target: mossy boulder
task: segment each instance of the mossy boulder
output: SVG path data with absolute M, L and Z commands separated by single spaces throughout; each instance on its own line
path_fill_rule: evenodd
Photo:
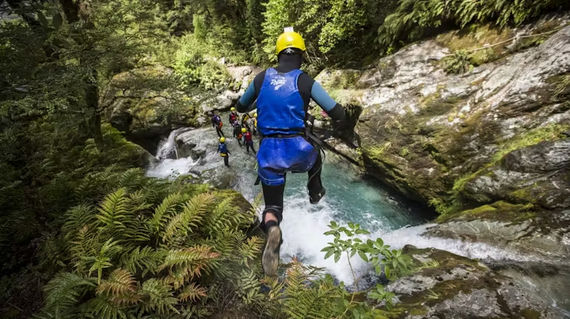
M 542 296 L 537 295 L 526 286 L 518 281 L 488 267 L 479 262 L 444 251 L 433 249 L 420 249 L 409 245 L 404 247 L 403 252 L 412 258 L 417 267 L 414 273 L 390 283 L 385 289 L 396 294 L 398 300 L 391 309 L 383 312 L 387 318 L 517 318 L 558 318 L 563 315 L 561 311 L 551 305 L 550 301 Z
M 497 30 L 485 26 L 465 32 L 453 32 L 441 35 L 434 39 L 410 45 L 391 56 L 383 58 L 366 70 L 326 70 L 318 77 L 330 91 L 343 93 L 346 99 L 360 106 L 363 110 L 356 127 L 360 143 L 361 162 L 367 172 L 413 200 L 430 204 L 442 214 L 451 214 L 500 201 L 523 205 L 530 204 L 559 211 L 569 207 L 570 190 L 568 169 L 570 158 L 568 150 L 570 117 L 569 87 L 570 61 L 567 57 L 570 52 L 570 27 L 566 26 L 567 16 L 559 18 L 547 18 L 516 30 Z M 447 74 L 439 63 L 453 51 L 462 48 L 470 50 L 480 46 L 503 42 L 517 34 L 527 36 L 538 35 L 542 39 L 533 46 L 509 47 L 509 43 L 493 46 L 499 57 L 478 62 L 471 72 L 459 75 Z
M 197 109 L 192 97 L 186 92 L 176 89 L 178 86 L 172 70 L 162 66 L 153 66 L 128 71 L 115 75 L 101 95 L 100 104 L 104 112 L 104 117 L 115 127 L 126 134 L 133 140 L 144 146 L 153 152 L 155 145 L 147 145 L 149 140 L 155 140 L 159 136 L 166 134 L 172 129 L 179 126 L 187 126 L 195 124 L 195 118 L 197 114 Z

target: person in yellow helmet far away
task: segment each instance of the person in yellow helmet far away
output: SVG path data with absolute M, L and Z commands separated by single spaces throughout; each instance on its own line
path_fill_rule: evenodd
M 228 149 L 226 144 L 225 143 L 226 140 L 225 137 L 220 137 L 217 151 L 224 160 L 224 165 L 228 167 L 230 166 L 229 163 L 229 154 L 231 154 Z

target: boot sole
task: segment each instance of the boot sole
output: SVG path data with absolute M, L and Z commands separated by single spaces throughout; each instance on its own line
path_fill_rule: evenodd
M 264 271 L 267 276 L 273 277 L 277 277 L 277 271 L 279 260 L 279 249 L 281 238 L 281 232 L 278 226 L 274 226 L 269 229 L 268 233 L 266 245 L 263 254 L 262 259 L 262 263 Z
M 317 204 L 326 194 L 326 190 L 324 187 L 320 193 L 315 196 L 318 197 L 314 199 L 313 197 L 309 196 L 310 202 L 310 204 Z

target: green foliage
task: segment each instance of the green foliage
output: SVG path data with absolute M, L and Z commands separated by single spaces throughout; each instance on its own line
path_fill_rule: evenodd
M 444 69 L 447 73 L 452 73 L 456 74 L 465 73 L 471 70 L 473 66 L 470 62 L 469 56 L 465 50 L 459 50 L 454 52 L 451 56 L 444 59 L 442 61 Z
M 384 15 L 392 5 L 392 1 L 372 0 L 355 0 L 347 1 L 337 0 L 317 1 L 297 0 L 293 1 L 275 0 L 269 0 L 265 5 L 264 20 L 262 24 L 264 37 L 263 44 L 268 59 L 273 62 L 276 58 L 274 52 L 276 40 L 279 34 L 283 32 L 283 27 L 292 26 L 304 37 L 308 51 L 308 60 L 313 66 L 320 67 L 328 63 L 325 58 L 334 57 L 343 62 L 354 61 L 357 56 L 363 56 L 371 52 L 362 50 L 366 44 L 368 51 L 372 43 L 369 30 L 377 28 Z
M 244 232 L 253 220 L 253 212 L 242 212 L 235 209 L 236 194 L 226 192 L 199 192 L 194 195 L 183 190 L 189 188 L 183 184 L 148 184 L 149 178 L 135 178 L 139 184 L 126 186 L 119 182 L 117 190 L 109 194 L 97 205 L 80 205 L 69 210 L 66 214 L 62 232 L 65 269 L 69 269 L 46 284 L 47 300 L 54 300 L 45 304 L 42 315 L 63 318 L 90 317 L 106 318 L 125 317 L 135 314 L 162 315 L 181 314 L 189 307 L 217 297 L 209 293 L 209 288 L 221 282 L 229 282 L 241 276 L 241 268 L 246 265 L 258 273 L 261 267 L 250 262 L 259 256 L 262 241 L 256 237 L 247 238 Z M 235 256 L 235 246 L 245 255 Z
M 187 34 L 179 39 L 178 48 L 174 54 L 174 62 L 173 66 L 175 71 L 178 76 L 183 89 L 189 89 L 194 86 L 199 85 L 206 89 L 219 89 L 229 84 L 230 77 L 225 68 L 217 62 L 215 57 L 209 54 L 208 49 L 194 34 Z
M 516 26 L 538 17 L 543 13 L 564 7 L 568 8 L 568 3 L 560 0 L 540 0 L 518 1 L 499 0 L 485 1 L 459 0 L 401 0 L 394 12 L 388 15 L 378 30 L 378 43 L 386 49 L 416 40 L 432 33 L 447 29 L 458 28 L 463 28 L 470 24 L 479 23 L 492 23 L 499 27 L 510 25 Z
M 322 250 L 325 254 L 325 259 L 334 256 L 335 262 L 339 261 L 343 253 L 345 253 L 350 265 L 350 258 L 356 254 L 365 261 L 371 263 L 377 274 L 385 274 L 388 279 L 392 279 L 407 274 L 411 271 L 411 259 L 407 256 L 402 254 L 400 249 L 390 249 L 390 245 L 385 245 L 382 239 L 378 238 L 374 241 L 369 239 L 365 241 L 357 237 L 358 235 L 369 234 L 369 232 L 361 228 L 359 224 L 349 223 L 347 227 L 339 225 L 332 220 L 329 226 L 330 230 L 324 234 L 334 237 L 334 241 Z M 359 281 L 355 279 L 355 286 Z
M 334 256 L 336 262 L 345 255 L 353 274 L 354 283 L 350 292 L 342 281 L 338 285 L 332 276 L 322 273 L 322 269 L 304 265 L 295 258 L 286 266 L 284 281 L 266 278 L 261 284 L 252 273 L 244 269 L 237 285 L 239 288 L 238 293 L 243 303 L 260 316 L 265 316 L 273 318 L 382 318 L 382 309 L 390 310 L 395 294 L 385 291 L 380 283 L 367 292 L 358 292 L 360 278 L 357 278 L 352 268 L 351 257 L 357 254 L 364 260 L 371 263 L 378 275 L 383 273 L 390 279 L 409 273 L 412 269 L 412 261 L 410 257 L 402 254 L 400 250 L 391 249 L 379 238 L 374 241 L 370 240 L 364 241 L 358 237 L 369 233 L 357 224 L 350 223 L 346 226 L 339 225 L 333 221 L 329 226 L 330 230 L 325 233 L 334 237 L 333 241 L 321 251 L 326 252 L 325 259 Z M 265 294 L 258 293 L 262 285 L 269 291 Z

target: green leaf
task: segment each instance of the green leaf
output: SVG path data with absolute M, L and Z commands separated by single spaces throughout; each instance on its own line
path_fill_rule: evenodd
M 61 27 L 62 23 L 62 18 L 60 14 L 58 13 L 57 13 L 53 15 L 52 19 L 55 30 L 57 30 Z
M 43 28 L 47 29 L 49 26 L 48 22 L 45 16 L 42 11 L 37 11 L 37 15 L 39 23 L 40 23 Z
M 340 259 L 341 255 L 340 252 L 335 252 L 334 260 L 336 264 Z
M 359 254 L 360 258 L 366 262 L 370 261 L 369 260 L 367 255 L 362 251 L 358 251 L 358 256 Z

